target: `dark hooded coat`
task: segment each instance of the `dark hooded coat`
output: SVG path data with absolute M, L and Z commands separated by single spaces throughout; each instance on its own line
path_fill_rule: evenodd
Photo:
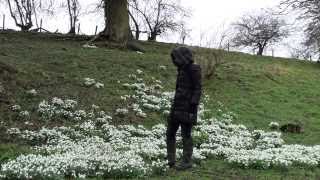
M 176 111 L 196 114 L 200 100 L 202 87 L 201 80 L 201 69 L 199 65 L 193 64 L 194 60 L 193 59 L 193 55 L 191 50 L 185 47 L 178 47 L 173 50 L 171 54 L 172 62 L 177 66 L 178 70 L 176 85 L 176 91 L 173 102 L 172 107 L 172 112 Z

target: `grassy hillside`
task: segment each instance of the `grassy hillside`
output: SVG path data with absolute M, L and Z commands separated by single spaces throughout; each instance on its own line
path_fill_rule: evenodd
M 0 32 L 0 123 L 0 140 L 0 163 L 20 154 L 29 152 L 30 148 L 27 144 L 8 138 L 5 130 L 12 127 L 27 128 L 25 124 L 20 121 L 16 114 L 12 113 L 11 106 L 17 103 L 31 112 L 36 111 L 37 104 L 43 100 L 48 100 L 53 97 L 70 98 L 77 100 L 82 108 L 92 104 L 100 106 L 103 110 L 113 115 L 122 104 L 121 96 L 128 94 L 128 90 L 122 86 L 122 82 L 127 82 L 129 74 L 136 73 L 137 69 L 142 69 L 144 78 L 151 82 L 153 77 L 162 81 L 165 90 L 173 91 L 174 87 L 176 71 L 170 60 L 169 52 L 176 45 L 159 43 L 142 43 L 147 51 L 144 55 L 133 51 L 105 48 L 90 49 L 81 47 L 85 41 L 47 35 Z M 236 122 L 243 124 L 252 129 L 261 129 L 268 130 L 268 124 L 274 121 L 283 124 L 290 122 L 299 122 L 303 124 L 304 134 L 283 134 L 285 142 L 311 145 L 320 144 L 320 64 L 280 58 L 260 57 L 239 53 L 228 53 L 225 58 L 225 63 L 219 67 L 214 77 L 204 81 L 204 90 L 210 97 L 209 107 L 213 115 L 219 116 L 220 110 L 234 113 Z M 241 169 L 228 164 L 221 160 L 204 161 L 201 167 L 196 168 L 192 171 L 183 173 L 169 172 L 166 176 L 181 179 L 188 177 L 206 179 L 242 179 L 278 179 L 283 178 L 312 179 L 320 177 L 320 169 L 298 167 L 286 169 L 256 170 L 248 169 Z M 149 126 L 165 121 L 163 117 L 156 113 L 152 113 L 146 120 L 130 114 L 125 118 L 117 118 L 113 121 L 117 124 L 135 123 Z M 34 124 L 30 129 L 38 129 L 43 126 L 67 125 L 71 122 L 61 120 L 49 121 L 41 121 L 31 116 L 30 122 Z M 88 88 L 83 86 L 83 81 L 85 77 L 94 78 L 106 86 L 101 89 Z M 29 97 L 26 91 L 36 89 L 39 94 L 34 97 Z M 168 71 L 162 71 L 159 66 L 167 66 Z M 159 179 L 164 177 L 154 177 Z

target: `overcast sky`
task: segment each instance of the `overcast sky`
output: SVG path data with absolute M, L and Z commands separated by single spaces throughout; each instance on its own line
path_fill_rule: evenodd
M 251 11 L 256 11 L 262 8 L 271 8 L 280 4 L 280 0 L 180 0 L 185 7 L 192 9 L 192 15 L 187 24 L 191 30 L 191 35 L 187 40 L 187 44 L 200 45 L 200 34 L 205 33 L 206 38 L 210 39 L 217 34 L 219 30 L 233 22 L 242 15 Z M 93 34 L 95 30 L 95 26 L 98 25 L 99 30 L 102 30 L 104 25 L 102 14 L 91 14 L 90 16 L 84 15 L 80 17 L 81 29 L 81 33 L 89 34 Z M 44 28 L 54 31 L 58 28 L 60 32 L 67 32 L 69 27 L 68 18 L 65 13 L 60 15 L 60 16 L 52 18 L 48 21 L 44 21 Z M 9 17 L 8 11 L 1 3 L 0 10 L 0 14 L 7 14 L 6 28 L 15 28 L 13 21 Z M 288 51 L 283 47 L 277 47 L 275 53 L 276 56 L 289 56 Z M 161 41 L 178 42 L 179 38 L 169 33 L 167 37 L 160 38 Z M 95 2 L 97 0 L 80 0 L 84 7 L 88 4 Z M 2 17 L 0 21 L 2 25 Z M 271 50 L 267 53 L 270 54 Z

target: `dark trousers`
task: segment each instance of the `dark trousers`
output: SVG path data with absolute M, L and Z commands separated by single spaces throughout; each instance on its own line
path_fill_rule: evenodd
M 167 156 L 169 164 L 169 165 L 173 165 L 176 161 L 176 135 L 177 131 L 180 125 L 181 127 L 181 132 L 183 143 L 183 155 L 182 160 L 185 162 L 191 162 L 192 155 L 193 151 L 193 143 L 191 133 L 193 125 L 192 123 L 183 123 L 183 120 L 182 120 L 178 117 L 171 116 L 168 120 L 168 124 L 167 131 L 166 136 L 167 134 Z

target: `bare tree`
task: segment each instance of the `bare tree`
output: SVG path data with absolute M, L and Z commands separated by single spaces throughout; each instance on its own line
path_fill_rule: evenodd
M 285 12 L 298 12 L 299 16 L 299 19 L 304 20 L 304 22 L 307 22 L 306 28 L 304 29 L 306 33 L 307 37 L 305 42 L 305 46 L 311 47 L 315 50 L 318 55 L 320 54 L 320 1 L 318 0 L 283 0 L 280 4 L 281 9 Z
M 313 54 L 314 53 L 310 47 L 304 45 L 306 44 L 302 43 L 295 47 L 290 46 L 292 45 L 288 45 L 290 52 L 291 58 L 301 59 L 306 60 L 312 60 Z
M 180 42 L 181 44 L 185 44 L 185 41 L 187 37 L 190 37 L 191 29 L 188 29 L 186 25 L 184 24 L 186 23 L 181 23 L 181 26 L 179 34 L 180 34 L 179 36 Z
M 285 21 L 276 16 L 269 12 L 265 11 L 259 14 L 247 14 L 241 17 L 238 22 L 234 23 L 235 31 L 235 36 L 232 41 L 233 41 L 233 46 L 238 47 L 251 47 L 255 50 L 258 50 L 256 55 L 262 55 L 266 47 L 271 44 L 276 43 L 280 41 L 289 35 L 289 32 L 286 25 Z
M 32 16 L 34 12 L 35 7 L 34 7 L 36 3 L 34 1 L 36 0 L 7 0 L 7 4 L 9 8 L 10 14 L 13 19 L 15 22 L 16 26 L 18 26 L 21 30 L 22 31 L 28 31 L 33 25 Z
M 79 0 L 67 0 L 66 4 L 68 11 L 70 22 L 70 29 L 69 34 L 75 34 L 76 32 L 76 23 L 78 20 L 78 19 L 80 12 L 81 7 L 80 6 Z
M 182 26 L 183 21 L 182 20 L 190 15 L 189 11 L 182 7 L 180 1 L 172 0 L 131 0 L 129 4 L 132 10 L 137 12 L 144 21 L 145 27 L 149 33 L 148 40 L 155 41 L 158 36 L 168 31 L 168 30 L 176 32 L 180 30 Z

